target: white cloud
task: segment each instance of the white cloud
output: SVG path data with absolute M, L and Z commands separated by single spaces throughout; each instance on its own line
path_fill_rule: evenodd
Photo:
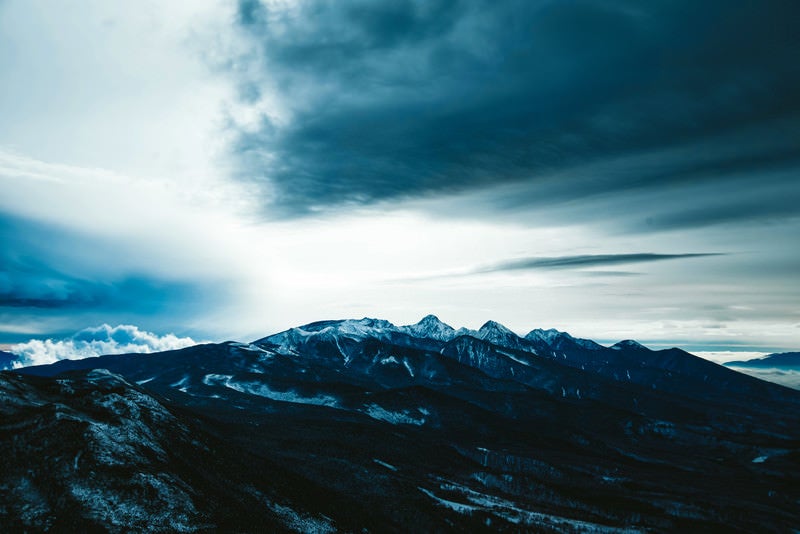
M 769 354 L 765 352 L 743 351 L 690 351 L 695 355 L 715 362 L 716 363 L 723 363 L 733 361 L 745 361 L 753 359 L 761 358 Z
M 108 354 L 141 353 L 157 352 L 182 348 L 198 344 L 190 337 L 178 337 L 171 333 L 162 336 L 142 330 L 132 325 L 118 325 L 113 327 L 107 324 L 96 327 L 92 327 L 81 330 L 69 338 L 60 340 L 47 339 L 43 340 L 35 339 L 11 347 L 10 352 L 18 357 L 15 367 L 50 364 L 62 359 L 79 359 Z
M 795 389 L 800 390 L 800 372 L 790 369 L 764 368 L 766 369 L 753 368 L 731 367 L 734 370 L 754 377 L 763 380 L 771 382 Z

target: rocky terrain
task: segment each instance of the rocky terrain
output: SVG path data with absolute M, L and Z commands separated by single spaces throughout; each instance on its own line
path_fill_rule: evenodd
M 374 319 L 318 322 L 248 343 L 207 344 L 164 353 L 106 356 L 0 373 L 0 528 L 5 531 L 282 531 L 315 532 L 399 531 L 667 532 L 671 531 L 792 532 L 800 522 L 800 392 L 758 380 L 674 349 L 654 352 L 631 340 L 608 347 L 552 330 L 534 330 L 522 337 L 491 321 L 478 330 L 455 330 L 430 315 L 416 325 L 400 326 Z

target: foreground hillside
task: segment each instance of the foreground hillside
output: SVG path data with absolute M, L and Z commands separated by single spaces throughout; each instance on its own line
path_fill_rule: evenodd
M 520 530 L 552 532 L 791 531 L 800 521 L 800 393 L 728 370 L 679 350 L 651 351 L 632 341 L 609 348 L 559 332 L 536 330 L 521 338 L 492 321 L 477 331 L 454 330 L 431 316 L 405 328 L 371 319 L 314 323 L 246 344 L 208 344 L 160 354 L 109 356 L 0 373 L 0 445 L 2 449 L 0 528 L 17 529 L 176 531 L 429 531 Z

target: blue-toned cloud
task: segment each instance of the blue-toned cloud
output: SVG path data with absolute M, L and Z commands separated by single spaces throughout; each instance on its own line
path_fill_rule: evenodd
M 0 251 L 0 342 L 15 342 L 42 331 L 50 333 L 71 331 L 88 322 L 108 320 L 125 321 L 151 321 L 157 318 L 161 324 L 173 328 L 195 315 L 204 302 L 220 298 L 224 285 L 218 280 L 193 276 L 183 278 L 177 269 L 164 269 L 162 257 L 152 255 L 153 269 L 142 269 L 135 265 L 140 262 L 134 244 L 71 230 L 65 227 L 0 213 L 0 241 L 4 244 Z
M 103 310 L 133 308 L 144 312 L 157 310 L 168 301 L 185 297 L 197 290 L 188 282 L 181 282 L 151 274 L 126 271 L 125 262 L 118 256 L 126 247 L 117 243 L 66 229 L 55 225 L 0 213 L 0 240 L 5 244 L 0 251 L 0 309 L 15 308 L 78 310 Z
M 18 359 L 12 363 L 12 367 L 47 364 L 64 359 L 79 359 L 107 354 L 148 353 L 177 349 L 195 345 L 195 341 L 188 337 L 178 337 L 173 334 L 159 335 L 138 328 L 132 325 L 118 325 L 113 327 L 107 324 L 84 329 L 65 339 L 33 339 L 25 343 L 15 344 L 9 351 Z
M 269 216 L 299 216 L 333 209 L 491 189 L 499 185 L 518 185 L 511 200 L 519 211 L 604 196 L 609 212 L 624 206 L 629 194 L 644 196 L 644 204 L 624 213 L 637 219 L 628 226 L 651 230 L 704 226 L 752 219 L 797 217 L 795 175 L 800 166 L 800 70 L 796 59 L 800 45 L 794 22 L 800 18 L 800 3 L 777 0 L 762 2 L 612 2 L 586 0 L 572 2 L 455 0 L 370 2 L 364 1 L 270 3 L 242 0 L 237 21 L 240 33 L 248 38 L 252 48 L 230 62 L 230 73 L 242 87 L 243 101 L 264 103 L 261 123 L 236 129 L 235 153 L 243 178 L 262 185 Z M 684 195 L 683 204 L 651 205 L 662 195 L 699 185 L 725 193 L 724 204 L 708 189 L 698 196 Z M 504 209 L 487 197 L 483 208 L 493 216 Z M 776 206 L 767 214 L 760 206 Z

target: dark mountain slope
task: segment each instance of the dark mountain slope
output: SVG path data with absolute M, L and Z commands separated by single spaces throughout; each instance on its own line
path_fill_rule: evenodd
M 800 394 L 711 365 L 707 367 L 682 351 L 652 351 L 631 342 L 608 348 L 555 333 L 523 341 L 500 325 L 489 323 L 479 331 L 453 330 L 431 316 L 416 325 L 401 328 L 379 320 L 321 322 L 280 333 L 250 344 L 232 343 L 203 345 L 159 354 L 110 356 L 24 369 L 29 376 L 1 375 L 17 389 L 6 396 L 31 399 L 3 435 L 6 461 L 36 472 L 41 487 L 51 478 L 63 494 L 70 478 L 49 467 L 31 468 L 37 455 L 24 452 L 62 433 L 57 416 L 43 427 L 36 406 L 57 403 L 70 407 L 78 402 L 68 390 L 108 395 L 93 376 L 115 376 L 117 395 L 163 409 L 173 419 L 142 418 L 143 432 L 168 458 L 130 458 L 133 469 L 161 473 L 186 494 L 182 514 L 193 518 L 187 529 L 231 524 L 233 530 L 258 531 L 257 522 L 273 528 L 403 531 L 528 530 L 549 532 L 686 531 L 788 531 L 799 523 L 796 504 L 800 499 Z M 64 440 L 68 449 L 56 458 L 72 458 L 93 446 L 81 432 Z M 35 430 L 15 449 L 14 429 L 23 422 Z M 79 523 L 98 514 L 82 503 L 70 517 Z M 6 521 L 20 521 L 22 505 L 6 513 Z M 43 522 L 53 518 L 57 503 L 37 517 Z M 112 433 L 130 437 L 124 425 L 115 425 Z M 116 375 L 91 372 L 94 368 L 107 368 Z
M 252 469 L 259 469 L 265 478 L 282 471 L 240 451 L 232 454 L 227 443 L 200 429 L 192 416 L 155 398 L 118 376 L 100 369 L 53 380 L 0 373 L 0 424 L 2 504 L 0 508 L 0 525 L 5 530 L 188 532 L 212 529 L 253 530 L 261 526 L 281 531 L 298 521 L 325 523 L 324 519 L 293 510 L 283 497 L 275 496 L 275 484 L 252 476 Z

